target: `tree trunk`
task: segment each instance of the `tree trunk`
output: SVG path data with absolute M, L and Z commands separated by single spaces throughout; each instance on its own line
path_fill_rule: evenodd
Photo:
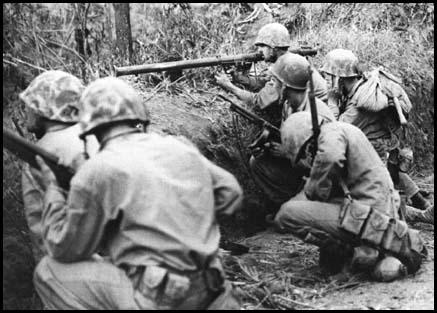
M 132 48 L 132 37 L 130 21 L 129 8 L 129 3 L 113 3 L 115 18 L 116 45 L 118 52 L 124 59 L 128 58 L 130 64 L 132 60 L 133 51 Z

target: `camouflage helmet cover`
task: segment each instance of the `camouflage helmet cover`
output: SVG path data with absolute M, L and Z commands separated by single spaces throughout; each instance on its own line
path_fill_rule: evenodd
M 129 120 L 148 123 L 150 119 L 149 113 L 146 107 L 142 103 L 140 95 L 134 89 L 121 79 L 113 77 L 106 77 L 92 82 L 85 90 L 81 99 L 81 103 L 83 107 L 83 111 L 80 118 L 83 132 L 80 136 L 81 138 L 93 132 L 96 127 L 114 122 L 125 121 Z
M 272 74 L 280 81 L 285 85 L 292 88 L 299 90 L 305 90 L 309 79 L 309 74 L 308 69 L 309 63 L 305 57 L 296 54 L 290 53 L 286 53 L 279 57 L 273 65 L 271 69 Z
M 259 31 L 256 39 L 254 45 L 266 45 L 273 48 L 278 47 L 290 47 L 290 36 L 288 31 L 286 27 L 278 23 L 270 23 L 263 26 Z
M 293 165 L 296 163 L 296 158 L 301 148 L 305 143 L 313 134 L 311 116 L 310 112 L 297 112 L 290 115 L 284 122 L 281 127 L 281 140 L 287 156 L 291 161 Z M 319 121 L 321 120 L 319 117 Z
M 360 76 L 362 73 L 359 67 L 358 59 L 351 50 L 339 49 L 335 49 L 331 51 L 326 55 L 325 63 L 320 71 L 336 76 L 341 77 L 353 77 Z
M 77 77 L 65 72 L 57 70 L 51 70 L 43 73 L 36 77 L 24 91 L 19 96 L 26 106 L 47 119 L 57 121 L 69 123 L 77 123 L 79 118 L 80 105 L 79 101 L 82 93 L 85 87 Z

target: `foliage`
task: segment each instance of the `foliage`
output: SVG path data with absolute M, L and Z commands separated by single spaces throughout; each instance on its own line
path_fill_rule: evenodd
M 294 3 L 268 4 L 267 8 L 260 3 L 206 4 L 200 7 L 185 3 L 167 4 L 131 3 L 131 23 L 134 42 L 134 63 L 139 64 L 251 52 L 253 39 L 263 23 L 276 21 L 284 24 L 289 29 L 296 47 L 300 39 L 314 45 L 319 44 L 320 52 L 312 61 L 319 68 L 327 51 L 340 47 L 353 50 L 367 69 L 383 65 L 402 79 L 414 106 L 406 132 L 408 136 L 407 144 L 413 145 L 419 171 L 429 167 L 433 169 L 434 129 L 430 111 L 434 111 L 434 3 Z M 99 77 L 113 74 L 113 68 L 126 62 L 114 53 L 110 4 L 93 3 L 3 3 L 3 102 L 4 124 L 13 129 L 8 117 L 16 117 L 24 123 L 23 108 L 16 95 L 28 85 L 33 78 L 45 69 L 61 69 L 78 76 L 87 82 Z M 4 309 L 36 308 L 41 306 L 31 284 L 31 275 L 34 267 L 22 207 L 20 188 L 20 163 L 5 151 L 3 157 L 3 289 Z M 177 82 L 170 82 L 159 74 L 142 75 L 134 79 L 142 81 L 145 88 L 154 87 L 152 94 L 159 92 L 178 92 L 182 89 L 191 91 L 186 96 L 197 100 L 196 91 L 211 91 L 213 75 L 217 68 L 184 70 L 184 76 Z M 224 112 L 218 120 L 220 130 L 210 148 L 210 155 L 217 158 L 218 164 L 225 165 L 225 158 L 237 163 L 234 170 L 251 192 L 262 195 L 250 181 L 249 175 L 238 162 L 237 146 L 228 113 Z M 241 134 L 243 145 L 248 142 L 252 129 L 243 122 Z M 245 207 L 253 208 L 257 205 L 253 199 L 246 199 Z M 77 46 L 81 36 L 84 41 L 83 52 Z M 225 231 L 232 237 L 234 229 Z M 199 105 L 193 100 L 192 106 Z

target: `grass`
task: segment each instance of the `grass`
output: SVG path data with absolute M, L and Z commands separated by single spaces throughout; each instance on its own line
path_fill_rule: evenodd
M 340 47 L 353 50 L 367 69 L 383 64 L 394 74 L 402 78 L 414 107 L 410 116 L 406 143 L 412 146 L 416 156 L 417 172 L 433 169 L 434 151 L 434 134 L 433 119 L 429 112 L 434 110 L 433 88 L 434 80 L 434 5 L 430 3 L 355 3 L 290 4 L 282 7 L 280 13 L 275 15 L 262 11 L 258 18 L 248 23 L 239 23 L 251 13 L 241 4 L 207 4 L 196 9 L 188 10 L 175 6 L 164 11 L 160 7 L 147 4 L 131 3 L 131 18 L 136 64 L 160 62 L 172 57 L 190 59 L 216 55 L 225 55 L 250 52 L 257 30 L 266 22 L 277 21 L 286 25 L 293 35 L 294 46 L 298 45 L 297 40 L 302 40 L 314 45 L 319 44 L 320 52 L 312 61 L 317 68 L 322 65 L 324 55 L 332 49 Z M 13 128 L 7 117 L 14 116 L 24 121 L 17 95 L 40 72 L 36 67 L 66 70 L 88 81 L 111 74 L 114 65 L 120 65 L 121 60 L 112 51 L 104 8 L 101 4 L 91 4 L 87 23 L 92 35 L 90 41 L 93 54 L 85 59 L 85 71 L 80 70 L 83 64 L 75 52 L 72 17 L 73 11 L 71 5 L 60 5 L 48 10 L 43 4 L 5 4 L 3 12 L 3 42 L 4 52 L 9 63 L 4 63 L 3 71 L 4 91 L 3 105 L 4 125 Z M 31 283 L 31 276 L 34 264 L 30 249 L 26 223 L 23 214 L 20 187 L 20 164 L 13 156 L 3 152 L 3 309 L 33 309 L 41 307 Z M 208 146 L 207 156 L 237 175 L 246 192 L 245 208 L 250 211 L 262 208 L 262 195 L 252 182 L 241 161 L 228 112 L 218 112 L 216 121 L 214 141 Z M 185 78 L 176 84 L 163 80 L 160 74 L 138 76 L 135 80 L 141 82 L 142 90 L 151 89 L 163 94 L 178 93 L 205 103 L 198 93 L 200 89 L 209 91 L 214 90 L 213 75 L 218 68 L 204 68 L 184 71 Z M 260 294 L 254 295 L 249 282 L 250 278 L 246 277 L 248 297 L 254 296 L 259 303 L 270 302 L 272 307 L 283 308 L 287 306 L 264 290 Z M 248 142 L 253 130 L 244 123 L 240 134 L 245 146 Z M 243 213 L 235 227 L 241 226 L 250 213 Z M 236 236 L 232 228 L 224 230 L 225 235 L 231 238 Z M 238 272 L 252 274 L 252 270 L 239 268 Z M 35 66 L 22 65 L 17 59 Z M 193 106 L 203 105 L 193 100 Z M 287 296 L 293 296 L 289 288 Z M 210 102 L 204 109 L 212 107 Z

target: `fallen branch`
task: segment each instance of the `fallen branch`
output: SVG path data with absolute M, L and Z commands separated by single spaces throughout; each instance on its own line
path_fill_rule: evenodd
M 43 68 L 26 62 L 11 56 L 8 56 L 14 61 L 22 64 L 44 72 L 47 71 L 47 70 Z M 11 64 L 16 66 L 16 64 L 9 61 L 3 59 L 3 62 Z
M 176 83 L 182 79 L 183 78 L 185 78 L 185 75 L 183 75 L 176 80 L 167 85 L 163 84 L 164 81 L 163 81 L 159 84 L 152 90 L 152 94 L 147 98 L 143 101 L 145 102 L 149 101 L 151 98 L 155 96 L 157 92 L 159 92 L 165 85 L 168 89 L 168 87 Z
M 238 22 L 239 26 L 240 24 L 249 23 L 256 19 L 261 11 L 260 7 L 256 7 L 256 8 L 245 20 Z

